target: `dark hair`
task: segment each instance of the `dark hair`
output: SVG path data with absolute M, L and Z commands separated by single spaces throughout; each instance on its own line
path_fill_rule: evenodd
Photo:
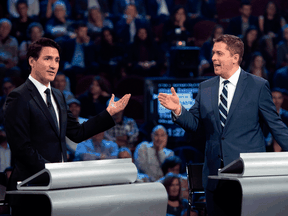
M 16 5 L 16 9 L 18 9 L 18 6 L 21 4 L 25 4 L 28 8 L 28 5 L 27 0 L 19 0 L 17 1 L 15 7 Z
M 107 80 L 103 77 L 99 76 L 95 76 L 93 80 L 93 81 L 97 81 L 102 91 L 105 91 L 110 94 L 111 93 L 110 88 L 110 84 L 108 80 Z
M 266 73 L 265 70 L 265 61 L 263 55 L 261 54 L 262 53 L 257 51 L 253 53 L 251 57 L 251 60 L 249 68 L 249 72 L 252 73 L 253 73 L 254 69 L 254 62 L 256 58 L 256 57 L 261 56 L 263 60 L 263 64 L 261 70 L 262 70 L 261 74 L 263 78 L 267 79 L 268 78 Z
M 84 22 L 80 20 L 81 21 L 78 21 L 75 25 L 75 30 L 77 30 L 82 27 L 87 27 L 87 24 Z
M 166 190 L 168 195 L 168 200 L 169 198 L 169 189 L 172 184 L 172 182 L 176 179 L 178 179 L 179 183 L 179 192 L 176 198 L 176 200 L 178 200 L 181 207 L 181 208 L 183 207 L 181 203 L 182 203 L 181 200 L 181 184 L 180 175 L 179 175 L 172 173 L 168 173 L 164 178 L 163 182 L 162 182 Z
M 250 0 L 242 0 L 241 3 L 241 7 L 240 5 L 241 9 L 244 5 L 248 5 L 251 6 L 251 4 Z
M 9 83 L 10 83 L 15 86 L 15 84 L 11 78 L 9 77 L 4 77 L 2 83 L 2 88 L 4 84 L 8 82 Z
M 29 45 L 27 53 L 27 59 L 29 60 L 30 56 L 31 57 L 37 60 L 38 60 L 40 53 L 43 47 L 49 47 L 56 48 L 60 55 L 61 50 L 60 46 L 54 40 L 47 38 L 43 37 Z
M 216 30 L 220 28 L 222 28 L 222 29 L 224 33 L 224 29 L 222 25 L 218 24 L 216 24 L 213 29 L 212 32 L 210 40 L 213 42 L 213 41 L 215 34 Z
M 144 42 L 146 46 L 150 47 L 153 46 L 153 38 L 148 28 L 144 26 L 139 27 L 136 31 L 136 33 L 134 37 L 134 44 L 138 44 L 142 42 L 141 41 L 139 37 L 138 38 L 138 34 L 141 29 L 145 29 L 146 31 L 147 37 Z
M 104 45 L 108 44 L 106 40 L 105 41 L 104 33 L 105 31 L 109 31 L 112 37 L 113 43 L 117 42 L 116 40 L 117 38 L 114 31 L 108 27 L 103 27 L 101 31 L 101 44 Z
M 166 175 L 168 171 L 169 168 L 172 168 L 179 164 L 180 166 L 182 162 L 181 159 L 177 156 L 169 156 L 171 157 L 167 157 L 162 164 L 161 167 L 162 170 L 164 175 Z
M 27 28 L 27 37 L 30 38 L 31 38 L 31 32 L 34 27 L 37 27 L 41 30 L 42 34 L 43 37 L 44 33 L 43 26 L 38 22 L 32 22 L 32 24 L 31 22 Z
M 187 13 L 185 7 L 182 5 L 176 5 L 173 10 L 173 11 L 171 15 L 171 19 L 174 24 L 175 18 L 175 16 L 177 12 L 181 9 L 183 9 L 186 17 L 186 21 L 187 19 Z
M 226 34 L 222 35 L 218 38 L 213 40 L 215 44 L 217 42 L 222 42 L 226 44 L 227 46 L 227 50 L 232 54 L 230 55 L 238 54 L 239 56 L 238 64 L 240 65 L 241 64 L 244 52 L 244 44 L 242 40 L 238 37 L 233 35 Z

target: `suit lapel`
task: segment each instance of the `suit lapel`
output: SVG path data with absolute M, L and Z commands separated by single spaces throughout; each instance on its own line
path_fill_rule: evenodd
M 214 112 L 215 117 L 217 126 L 219 132 L 223 131 L 222 130 L 220 122 L 219 109 L 218 103 L 219 87 L 219 78 L 218 76 L 216 80 L 215 78 L 215 81 L 211 88 L 211 99 L 212 105 Z
M 51 88 L 52 92 L 53 95 L 57 105 L 59 112 L 59 119 L 60 131 L 60 135 L 63 131 L 62 132 L 63 127 L 62 123 L 66 121 L 63 120 L 63 113 L 62 108 L 64 107 L 65 109 L 66 105 L 61 102 L 64 100 L 61 100 L 61 96 L 58 94 L 57 93 L 54 88 Z

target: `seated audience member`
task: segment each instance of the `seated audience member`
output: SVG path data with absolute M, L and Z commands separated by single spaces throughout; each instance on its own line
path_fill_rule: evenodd
M 162 182 L 167 192 L 168 196 L 167 215 L 180 216 L 181 216 L 188 213 L 187 212 L 189 206 L 188 201 L 187 199 L 181 198 L 181 182 L 178 174 L 168 173 L 165 177 L 165 178 Z M 194 216 L 198 215 L 197 212 L 192 213 L 194 214 L 189 214 Z
M 72 24 L 73 26 L 73 21 L 69 19 L 67 19 L 66 14 L 66 7 L 64 2 L 58 0 L 53 4 L 52 11 L 53 9 L 53 14 L 51 18 L 47 20 L 46 27 L 46 35 L 54 39 L 60 40 L 65 40 L 71 38 L 75 38 L 76 36 L 74 32 L 73 31 Z
M 92 41 L 94 41 L 95 44 L 98 44 L 100 39 L 100 34 L 103 28 L 107 27 L 108 28 L 113 29 L 113 24 L 109 19 L 105 18 L 104 14 L 100 11 L 98 7 L 93 7 L 89 9 L 88 14 L 88 20 L 87 25 L 88 29 L 88 33 L 91 37 Z
M 75 98 L 72 92 L 66 89 L 69 89 L 69 87 L 67 87 L 67 80 L 65 74 L 61 72 L 58 72 L 53 82 L 53 86 L 57 89 L 59 89 L 63 94 L 67 103 L 68 103 L 69 100 Z
M 187 12 L 189 16 L 192 20 L 196 20 L 193 22 L 196 23 L 196 22 L 204 19 L 207 20 L 215 20 L 217 15 L 216 7 L 216 3 L 215 0 L 204 1 L 200 0 L 187 0 L 186 3 Z
M 75 156 L 75 160 L 77 161 L 81 160 L 85 161 L 89 160 L 110 159 L 116 159 L 118 154 L 118 147 L 116 143 L 111 141 L 108 141 L 104 139 L 104 132 L 98 133 L 100 134 L 95 135 L 90 139 L 78 144 L 76 149 Z
M 272 86 L 273 88 L 277 88 L 281 90 L 284 94 L 288 95 L 288 84 L 287 86 L 288 80 L 288 65 L 277 70 L 276 71 L 273 76 Z
M 106 109 L 106 103 L 110 98 L 110 90 L 104 77 L 97 76 L 96 75 L 88 90 L 83 94 L 78 97 L 78 99 L 81 103 L 81 107 L 82 107 L 80 114 L 80 116 L 85 117 L 83 118 L 88 118 L 92 116 L 96 115 L 105 109 Z
M 153 39 L 150 35 L 148 29 L 143 27 L 144 28 L 139 28 L 136 33 L 134 41 L 130 46 L 130 48 L 128 52 L 128 66 L 131 67 L 131 74 L 136 75 L 138 75 L 144 77 L 149 77 L 158 76 L 160 75 L 161 63 L 161 59 L 158 45 L 153 41 Z
M 277 47 L 277 55 L 276 67 L 277 69 L 286 66 L 288 66 L 288 26 L 287 24 L 282 28 L 283 34 L 283 38 L 279 43 Z
M 39 0 L 26 0 L 28 7 L 28 12 L 27 12 L 29 17 L 34 16 L 38 16 L 40 11 L 39 2 Z M 20 0 L 7 0 L 8 2 L 8 10 L 11 17 L 16 17 L 16 18 L 20 16 L 18 11 L 17 10 L 17 2 Z M 6 0 L 2 0 L 4 1 Z
M 199 72 L 199 76 L 203 76 L 202 75 L 214 73 L 214 69 L 212 59 L 212 50 L 214 42 L 212 41 L 222 35 L 224 30 L 222 26 L 220 25 L 216 25 L 213 29 L 211 37 L 205 42 L 204 43 L 200 49 L 199 58 L 199 62 L 200 62 L 198 70 Z
M 62 59 L 63 71 L 70 80 L 71 86 L 71 90 L 74 94 L 76 90 L 77 79 L 77 75 L 81 75 L 96 74 L 98 69 L 98 65 L 95 60 L 96 56 L 95 46 L 87 34 L 88 30 L 87 25 L 83 22 L 78 22 L 75 29 L 76 35 L 76 39 L 69 39 L 63 42 L 62 45 L 63 50 L 61 55 Z
M 27 12 L 28 10 L 27 0 L 18 0 L 16 4 L 17 10 L 19 14 L 19 17 L 11 19 L 12 24 L 11 35 L 15 37 L 17 40 L 19 44 L 24 40 L 27 40 L 27 29 L 30 24 L 35 20 L 35 18 L 29 17 Z
M 7 18 L 4 18 L 0 19 L 0 77 L 9 76 L 20 76 L 21 72 L 19 68 L 16 66 L 18 63 L 18 43 L 15 37 L 11 36 L 10 33 L 12 25 L 10 21 L 11 20 L 5 19 Z
M 70 98 L 69 100 L 66 100 L 66 102 L 69 107 L 70 111 L 71 111 L 73 116 L 77 119 L 77 121 L 81 124 L 86 121 L 88 120 L 88 119 L 80 117 L 79 115 L 81 110 L 81 106 L 80 101 L 74 98 Z M 75 154 L 78 143 L 76 143 L 71 140 L 67 137 L 65 137 L 66 144 L 68 152 L 67 150 L 67 152 L 69 157 L 69 161 L 70 161 L 74 160 L 75 156 Z
M 147 27 L 148 25 L 147 21 L 146 20 L 142 18 L 138 18 L 137 15 L 138 13 L 136 8 L 135 5 L 130 4 L 130 5 L 127 6 L 125 12 L 125 16 L 120 19 L 117 23 L 115 27 L 118 38 L 119 36 L 120 41 L 126 45 L 133 42 L 137 29 L 139 29 L 141 27 Z
M 8 143 L 7 142 L 6 134 L 4 129 L 2 125 L 0 128 L 0 172 L 6 171 L 5 170 L 5 169 L 11 166 L 11 151 Z
M 284 100 L 283 95 L 280 89 L 272 89 L 271 94 L 272 94 L 272 98 L 276 108 L 277 113 L 278 113 L 282 120 L 285 125 L 288 126 L 288 111 L 281 108 L 282 105 Z M 267 151 L 277 152 L 281 152 L 283 150 L 273 137 L 269 131 L 268 135 L 267 135 L 264 133 L 266 138 L 265 138 L 267 145 L 266 150 L 267 148 Z M 268 131 L 267 127 L 265 130 L 264 128 L 264 132 L 267 132 Z
M 226 33 L 238 36 L 239 37 L 245 36 L 244 35 L 246 31 L 250 26 L 255 26 L 258 30 L 258 18 L 254 16 L 251 15 L 252 11 L 252 7 L 250 2 L 249 0 L 245 0 L 241 2 L 241 6 L 239 10 L 241 14 L 240 16 L 235 17 L 231 19 L 228 26 L 226 30 Z
M 124 110 L 123 110 L 112 116 L 115 122 L 115 126 L 104 132 L 104 135 L 105 139 L 111 141 L 116 142 L 119 147 L 125 146 L 130 148 L 134 147 L 134 145 L 138 140 L 139 130 L 136 123 L 134 119 L 124 116 Z M 120 99 L 116 97 L 114 99 L 115 103 L 116 102 Z M 109 101 L 108 99 L 107 104 L 109 104 L 110 100 Z
M 248 70 L 247 68 L 247 72 L 248 72 L 257 76 L 261 77 L 265 79 L 269 79 L 270 77 L 269 73 L 265 66 L 265 61 L 261 53 L 260 52 L 256 52 L 252 54 L 250 64 Z
M 163 176 L 163 172 L 161 168 L 161 165 L 167 157 L 174 156 L 174 152 L 171 150 L 166 148 L 168 136 L 166 129 L 161 125 L 156 125 L 158 126 L 154 127 L 151 134 L 152 142 L 149 143 L 145 141 L 138 144 L 134 153 L 134 160 L 135 164 L 140 172 L 149 175 L 152 181 L 156 181 L 157 180 Z
M 154 27 L 155 26 L 165 23 L 168 19 L 169 21 L 170 16 L 173 12 L 173 10 L 175 6 L 174 0 L 148 0 L 146 1 L 147 15 L 150 17 L 151 23 Z
M 120 18 L 124 16 L 125 14 L 126 7 L 131 4 L 135 5 L 136 10 L 138 11 L 138 16 L 141 18 L 145 18 L 146 14 L 146 8 L 144 2 L 144 0 L 114 0 L 112 7 L 113 13 L 117 18 Z
M 40 5 L 40 12 L 39 17 L 40 15 L 41 20 L 46 20 L 51 18 L 53 13 L 52 7 L 55 2 L 59 0 L 41 0 Z M 61 0 L 65 5 L 66 9 L 66 13 L 68 18 L 71 18 L 72 9 L 70 4 L 69 1 L 70 0 Z
M 191 41 L 192 35 L 192 28 L 191 23 L 189 19 L 186 14 L 185 8 L 182 6 L 176 6 L 174 9 L 173 13 L 171 15 L 171 20 L 166 21 L 163 28 L 163 35 L 166 39 L 166 43 L 168 43 L 168 47 L 172 46 L 176 46 L 178 43 L 178 41 L 182 41 L 183 44 L 183 40 L 186 46 L 192 45 Z
M 242 40 L 243 40 L 244 44 L 244 53 L 242 59 L 241 68 L 243 68 L 246 72 L 250 64 L 252 54 L 255 52 L 260 50 L 258 40 L 258 31 L 256 27 L 252 26 L 250 26 L 246 31 Z
M 105 14 L 105 17 L 109 16 L 110 12 L 109 1 L 105 0 L 75 0 L 75 4 L 74 6 L 76 15 L 76 19 L 78 20 L 82 19 L 82 20 L 87 18 L 89 9 L 92 8 L 97 8 Z
M 35 41 L 36 41 L 41 38 L 44 34 L 43 28 L 41 24 L 37 22 L 32 22 L 28 27 L 26 31 L 27 36 L 27 40 L 25 40 L 20 44 L 19 49 L 19 67 L 21 68 L 22 74 L 22 78 L 26 79 L 28 76 L 30 72 L 26 56 L 29 45 Z

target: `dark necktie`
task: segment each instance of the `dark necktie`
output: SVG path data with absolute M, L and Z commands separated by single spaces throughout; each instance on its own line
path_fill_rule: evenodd
M 56 126 L 56 127 L 58 130 L 59 131 L 57 118 L 56 115 L 54 108 L 52 104 L 50 90 L 48 87 L 44 92 L 46 93 L 47 97 L 47 105 L 51 115 Z
M 223 129 L 225 125 L 227 117 L 228 111 L 227 100 L 228 102 L 228 89 L 227 84 L 230 82 L 227 80 L 225 80 L 224 83 L 221 95 L 220 96 L 219 112 L 220 114 L 220 121 L 222 128 Z

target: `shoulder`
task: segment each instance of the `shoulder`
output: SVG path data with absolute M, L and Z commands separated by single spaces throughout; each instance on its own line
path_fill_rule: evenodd
M 260 86 L 264 85 L 268 85 L 267 84 L 269 85 L 269 82 L 265 79 L 261 77 L 254 75 L 243 70 L 242 71 L 242 76 L 245 76 L 247 78 L 248 84 L 257 86 L 262 85 Z M 239 78 L 240 80 L 240 77 Z
M 173 155 L 174 153 L 174 151 L 167 148 L 164 148 L 163 150 L 165 154 L 165 155 L 169 156 L 168 155 L 172 153 Z
M 199 88 L 200 86 L 206 88 L 204 87 L 209 87 L 215 84 L 217 84 L 218 81 L 219 83 L 219 77 L 217 76 L 210 78 L 200 83 Z

